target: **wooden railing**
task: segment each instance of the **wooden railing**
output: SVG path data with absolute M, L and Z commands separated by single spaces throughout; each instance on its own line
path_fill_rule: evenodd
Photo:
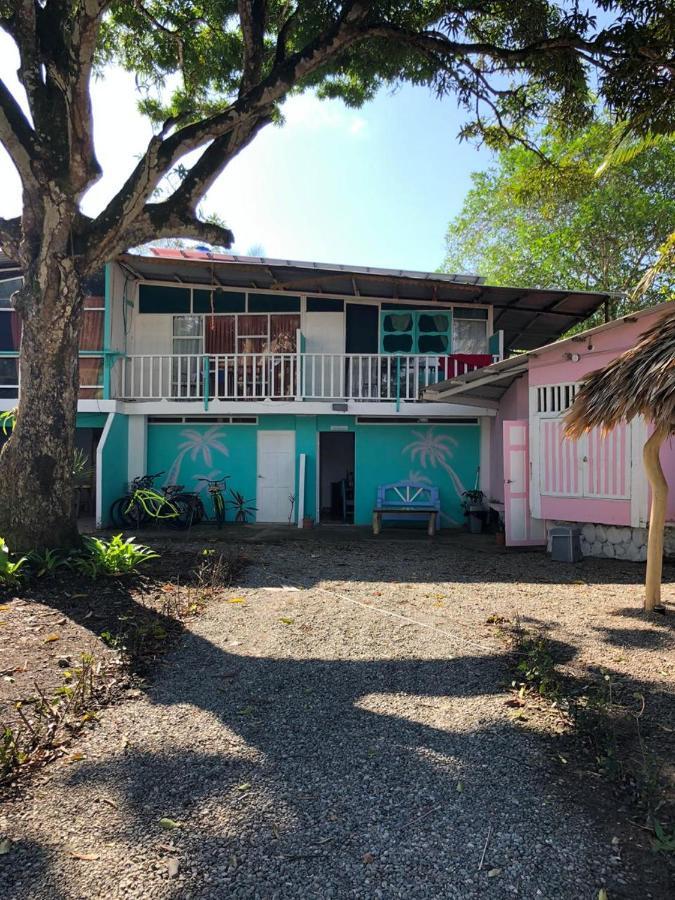
M 134 355 L 123 358 L 113 381 L 113 393 L 118 399 L 133 400 L 218 401 L 291 400 L 393 402 L 418 400 L 424 388 L 459 373 L 453 358 L 417 355 L 290 353 L 246 353 L 242 354 L 188 355 Z M 462 372 L 479 367 L 462 365 Z

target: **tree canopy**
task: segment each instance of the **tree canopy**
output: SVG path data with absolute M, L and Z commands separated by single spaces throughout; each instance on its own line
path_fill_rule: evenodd
M 670 140 L 655 141 L 624 162 L 597 171 L 613 142 L 616 130 L 607 120 L 595 121 L 569 139 L 551 128 L 538 143 L 545 159 L 517 145 L 498 153 L 495 166 L 472 175 L 473 185 L 458 216 L 449 224 L 444 270 L 481 273 L 491 283 L 631 292 L 654 263 L 675 222 L 675 146 Z M 667 299 L 675 289 L 675 275 L 665 267 L 652 282 L 641 301 L 641 306 Z M 618 315 L 633 301 L 618 298 L 610 303 L 611 315 Z

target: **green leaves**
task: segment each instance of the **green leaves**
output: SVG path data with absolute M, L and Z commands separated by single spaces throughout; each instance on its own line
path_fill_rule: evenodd
M 0 586 L 15 587 L 19 585 L 25 578 L 25 574 L 22 570 L 27 561 L 27 557 L 21 557 L 18 559 L 12 559 L 7 545 L 4 538 L 0 537 Z
M 73 566 L 77 571 L 94 579 L 103 575 L 114 576 L 127 574 L 136 570 L 141 563 L 160 556 L 145 545 L 135 544 L 133 536 L 124 541 L 119 533 L 108 540 L 92 537 L 84 537 L 84 552 L 73 561 Z
M 537 137 L 548 164 L 521 146 L 501 151 L 491 169 L 473 175 L 473 185 L 458 216 L 450 224 L 447 237 L 447 255 L 443 268 L 447 271 L 475 271 L 494 284 L 589 290 L 631 291 L 654 261 L 675 220 L 675 147 L 664 140 L 656 142 L 625 163 L 608 168 L 597 178 L 597 169 L 615 141 L 615 127 L 606 119 L 594 122 L 570 137 L 550 127 Z M 663 293 L 675 288 L 672 274 L 664 267 L 640 304 L 645 305 L 666 299 Z M 623 313 L 620 299 L 612 300 L 611 315 Z

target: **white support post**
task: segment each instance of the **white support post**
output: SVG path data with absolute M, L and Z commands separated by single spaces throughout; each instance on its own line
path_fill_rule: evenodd
M 302 452 L 299 456 L 299 462 L 298 485 L 297 491 L 298 493 L 297 516 L 297 527 L 302 528 L 305 506 L 306 454 Z
M 490 453 L 492 421 L 491 417 L 479 417 L 480 433 L 480 453 L 479 488 L 483 493 L 486 498 L 490 498 L 491 488 Z
M 147 474 L 147 416 L 134 414 L 128 416 L 128 477 L 130 481 L 135 478 Z

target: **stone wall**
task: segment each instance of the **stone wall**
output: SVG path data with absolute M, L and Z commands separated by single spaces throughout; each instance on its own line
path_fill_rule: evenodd
M 560 522 L 555 522 L 551 525 L 575 525 L 581 529 L 580 545 L 584 556 L 625 559 L 631 561 L 645 561 L 647 557 L 647 528 L 622 527 L 588 523 L 580 527 L 578 523 Z M 675 557 L 675 527 L 666 527 L 664 546 L 664 557 Z

